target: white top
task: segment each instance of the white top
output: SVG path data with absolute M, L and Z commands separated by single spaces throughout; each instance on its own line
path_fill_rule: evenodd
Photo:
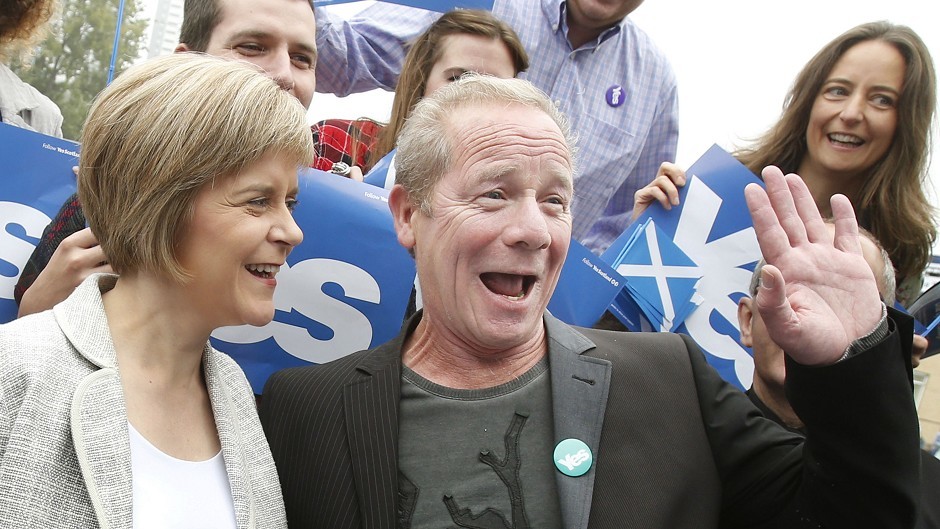
M 163 528 L 170 529 L 234 529 L 236 525 L 233 499 L 227 473 L 221 451 L 208 460 L 197 462 L 179 460 L 162 452 L 148 441 L 128 421 L 133 481 L 133 529 Z

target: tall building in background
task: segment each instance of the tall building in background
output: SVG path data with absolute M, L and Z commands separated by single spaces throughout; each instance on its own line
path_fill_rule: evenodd
M 155 57 L 172 53 L 179 41 L 179 34 L 183 16 L 183 8 L 184 0 L 157 0 L 157 5 L 152 25 L 152 30 L 148 52 L 148 57 Z

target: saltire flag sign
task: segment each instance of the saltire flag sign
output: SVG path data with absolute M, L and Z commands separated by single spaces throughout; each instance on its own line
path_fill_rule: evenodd
M 761 256 L 744 196 L 744 188 L 749 183 L 764 184 L 729 154 L 716 145 L 711 148 L 687 170 L 687 185 L 679 190 L 680 204 L 667 211 L 657 203 L 649 207 L 604 254 L 604 259 L 609 263 L 626 251 L 625 244 L 640 236 L 633 233 L 641 228 L 647 235 L 646 252 L 663 254 L 657 246 L 649 244 L 649 223 L 654 224 L 657 244 L 661 247 L 664 240 L 673 245 L 699 269 L 693 274 L 664 275 L 665 281 L 652 282 L 648 279 L 657 273 L 652 264 L 644 271 L 644 262 L 637 258 L 630 269 L 619 269 L 628 285 L 611 306 L 611 311 L 623 320 L 635 319 L 635 324 L 642 326 L 640 311 L 622 299 L 628 295 L 635 305 L 642 306 L 639 296 L 656 306 L 663 306 L 663 299 L 680 297 L 670 291 L 675 283 L 685 289 L 696 274 L 700 274 L 694 289 L 701 302 L 672 330 L 690 335 L 703 350 L 709 362 L 728 381 L 743 389 L 750 388 L 753 374 L 753 362 L 750 351 L 739 343 L 740 333 L 737 321 L 737 301 L 746 294 L 753 268 Z M 656 331 L 662 329 L 664 323 L 650 321 Z
M 494 0 L 380 0 L 390 3 L 429 10 L 443 13 L 458 8 L 477 9 L 492 10 Z M 319 7 L 349 3 L 361 0 L 313 0 L 314 5 Z
M 398 243 L 387 201 L 389 191 L 311 168 L 300 172 L 299 206 L 295 211 L 295 219 L 305 233 L 304 242 L 293 250 L 277 276 L 278 282 L 274 297 L 276 312 L 272 322 L 262 327 L 243 326 L 222 328 L 213 333 L 213 345 L 233 357 L 245 371 L 256 393 L 260 393 L 268 376 L 278 369 L 312 363 L 325 363 L 359 350 L 374 347 L 396 336 L 401 327 L 415 277 L 414 259 Z
M 577 241 L 572 240 L 555 290 L 548 306 L 548 310 L 552 315 L 569 324 L 588 327 L 597 322 L 617 294 L 623 288 L 624 278 L 606 263 Z
M 702 300 L 696 293 L 696 286 L 702 275 L 700 268 L 659 229 L 650 218 L 631 231 L 626 232 L 620 237 L 626 239 L 620 244 L 615 243 L 615 247 L 621 249 L 615 254 L 605 253 L 604 259 L 610 262 L 617 272 L 626 278 L 625 292 L 613 302 L 619 305 L 629 304 L 634 306 L 622 306 L 613 312 L 633 332 L 649 329 L 666 332 L 673 332 Z M 626 314 L 635 314 L 640 310 L 648 325 L 643 327 L 642 322 Z
M 0 323 L 16 319 L 17 307 L 12 293 L 25 264 L 39 240 L 44 229 L 51 221 L 67 198 L 76 191 L 76 181 L 72 167 L 77 165 L 79 146 L 74 142 L 48 136 L 6 124 L 0 122 L 0 216 L 3 226 L 0 236 Z

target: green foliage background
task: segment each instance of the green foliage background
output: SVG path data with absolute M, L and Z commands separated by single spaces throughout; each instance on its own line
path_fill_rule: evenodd
M 62 0 L 59 16 L 52 21 L 49 35 L 29 62 L 10 66 L 22 79 L 56 102 L 64 116 L 63 133 L 66 138 L 77 140 L 83 123 L 94 97 L 106 86 L 120 0 Z M 139 0 L 126 0 L 118 55 L 115 64 L 115 77 L 136 60 L 142 45 L 148 21 L 139 19 L 141 10 Z

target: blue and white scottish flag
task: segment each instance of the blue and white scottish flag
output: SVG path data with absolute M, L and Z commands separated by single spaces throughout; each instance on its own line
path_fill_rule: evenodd
M 749 183 L 763 184 L 758 178 L 729 154 L 716 145 L 711 148 L 687 170 L 687 185 L 679 190 L 680 204 L 668 212 L 657 203 L 647 209 L 633 225 L 644 225 L 650 218 L 659 230 L 696 264 L 702 276 L 695 287 L 702 301 L 674 331 L 689 334 L 704 351 L 708 360 L 725 379 L 743 389 L 750 387 L 753 374 L 753 363 L 750 351 L 739 343 L 740 334 L 737 321 L 737 301 L 746 294 L 753 268 L 761 256 L 744 196 L 744 188 Z M 607 252 L 619 252 L 623 247 L 612 247 Z M 630 227 L 625 233 L 632 234 L 636 227 Z
M 616 297 L 615 304 L 629 304 L 613 312 L 630 329 L 636 331 L 642 330 L 641 324 L 631 316 L 633 303 L 640 310 L 652 329 L 669 332 L 674 331 L 702 299 L 696 295 L 696 286 L 702 275 L 700 268 L 659 229 L 650 218 L 628 235 L 626 241 L 622 246 L 615 243 L 615 252 L 608 251 L 603 256 L 626 281 L 623 295 Z
M 79 146 L 74 142 L 48 136 L 9 125 L 0 122 L 0 217 L 3 227 L 0 231 L 0 324 L 16 319 L 17 307 L 14 301 L 13 291 L 23 267 L 37 244 L 44 228 L 49 224 L 67 198 L 76 191 L 76 182 L 72 167 L 77 165 Z

